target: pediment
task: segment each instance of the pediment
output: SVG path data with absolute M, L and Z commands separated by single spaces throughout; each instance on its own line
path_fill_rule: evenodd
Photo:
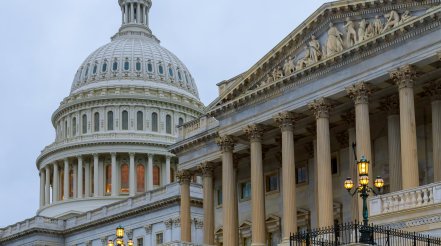
M 367 51 L 383 47 L 385 42 L 393 42 L 400 34 L 407 33 L 440 17 L 441 13 L 441 0 L 354 0 L 352 1 L 338 1 L 325 4 L 316 11 L 298 27 L 252 67 L 231 83 L 215 101 L 208 106 L 208 113 L 214 116 L 226 109 L 236 108 L 241 105 L 246 104 L 256 97 L 266 95 L 268 91 L 275 87 L 288 84 L 292 84 L 306 76 L 326 70 L 328 72 L 341 63 L 348 57 Z

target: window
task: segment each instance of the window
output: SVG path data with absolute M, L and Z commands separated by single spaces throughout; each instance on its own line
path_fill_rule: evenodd
M 105 181 L 106 183 L 105 190 L 107 194 L 111 193 L 111 188 L 112 190 L 111 183 L 112 172 L 111 169 L 111 165 L 107 165 L 106 168 L 106 181 Z
M 142 131 L 143 129 L 143 112 L 139 111 L 137 113 L 137 130 Z
M 117 71 L 118 69 L 118 63 L 116 60 L 113 62 L 112 69 L 113 71 Z
M 163 233 L 157 233 L 156 236 L 156 245 L 164 244 L 163 243 Z
M 184 122 L 183 118 L 180 117 L 179 120 L 179 124 L 180 126 L 184 124 Z
M 120 179 L 121 185 L 121 190 L 120 188 L 121 193 L 128 193 L 129 191 L 129 166 L 127 164 L 123 164 L 122 166 L 121 164 L 121 181 Z
M 127 58 L 124 63 L 124 70 L 127 71 L 130 69 L 130 64 Z
M 306 162 L 296 166 L 296 184 L 307 184 L 308 182 L 308 173 L 307 164 Z
M 67 121 L 63 122 L 65 123 L 64 126 L 64 137 L 67 138 L 68 132 L 68 125 Z
M 96 63 L 93 68 L 93 74 L 94 76 L 97 72 L 98 66 Z
M 333 154 L 331 158 L 331 171 L 333 175 L 336 174 L 340 173 L 339 172 L 338 156 L 337 154 Z
M 102 71 L 103 73 L 107 72 L 107 61 L 105 61 L 102 66 Z
M 89 72 L 90 63 L 89 65 L 88 63 L 85 74 L 85 79 L 87 79 Z
M 141 65 L 141 61 L 140 63 L 139 58 L 136 63 L 136 71 L 139 72 L 140 72 L 142 68 Z
M 216 192 L 217 194 L 217 206 L 221 206 L 223 203 L 223 197 L 222 188 L 218 188 Z
M 160 167 L 155 165 L 153 168 L 153 185 L 156 186 L 160 186 Z
M 136 169 L 137 175 L 137 192 L 145 192 L 145 169 L 143 165 L 142 164 L 138 164 L 137 167 L 137 171 Z
M 139 238 L 135 241 L 137 242 L 137 246 L 143 246 L 143 238 Z
M 153 114 L 152 112 L 152 131 L 154 132 L 158 132 L 158 115 L 155 111 Z
M 251 198 L 251 183 L 250 181 L 247 181 L 240 183 L 240 196 L 241 200 L 243 200 Z
M 87 133 L 87 116 L 85 113 L 82 117 L 82 133 L 85 134 Z
M 128 115 L 128 111 L 125 111 L 125 109 L 122 113 L 122 130 L 128 130 L 129 121 L 128 117 L 129 119 Z
M 172 67 L 169 67 L 169 75 L 170 77 L 174 77 L 174 71 Z
M 147 65 L 147 69 L 149 73 L 152 73 L 153 71 L 153 66 L 151 62 L 150 61 Z
M 160 74 L 163 75 L 164 73 L 164 69 L 161 63 L 158 68 Z
M 95 132 L 99 132 L 100 124 L 99 125 L 100 121 L 99 123 L 100 119 L 100 116 L 98 112 L 97 111 L 94 115 L 94 130 Z
M 114 130 L 113 123 L 113 111 L 108 111 L 107 116 L 107 130 L 110 131 Z
M 181 82 L 182 80 L 182 75 L 180 71 L 178 71 L 178 77 Z
M 172 119 L 170 115 L 167 115 L 166 118 L 166 133 L 168 134 L 172 134 Z
M 265 182 L 266 192 L 274 192 L 279 190 L 279 179 L 278 174 L 279 173 L 275 172 L 267 175 L 265 175 Z

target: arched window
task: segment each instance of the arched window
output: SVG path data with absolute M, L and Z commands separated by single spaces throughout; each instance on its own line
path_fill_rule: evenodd
M 143 129 L 143 112 L 139 111 L 137 113 L 137 130 L 142 131 Z
M 170 115 L 166 115 L 166 132 L 167 134 L 171 134 L 172 132 L 172 119 Z
M 67 138 L 68 132 L 68 126 L 67 121 L 65 121 L 64 128 L 64 137 Z
M 184 120 L 181 116 L 179 119 L 179 124 L 180 126 L 184 124 Z
M 137 192 L 145 192 L 145 169 L 143 165 L 142 164 L 138 164 L 137 167 Z
M 128 130 L 129 121 L 128 112 L 129 111 L 124 110 L 122 113 L 122 130 Z
M 87 133 L 87 116 L 85 113 L 82 117 L 82 133 L 85 134 Z
M 75 116 L 72 120 L 72 136 L 76 136 L 77 132 L 77 121 Z
M 102 71 L 103 73 L 107 72 L 107 68 L 108 64 L 107 66 L 107 61 L 105 61 L 102 66 Z
M 97 72 L 98 66 L 96 63 L 93 68 L 93 74 L 94 76 Z
M 105 191 L 108 195 L 109 194 L 111 193 L 112 185 L 111 187 L 111 182 L 112 174 L 111 165 L 107 165 L 106 168 L 106 173 L 105 175 L 106 177 L 105 184 L 106 182 Z
M 113 111 L 108 111 L 107 116 L 107 130 L 109 131 L 113 131 L 114 129 L 113 122 L 114 124 L 113 115 Z
M 121 193 L 128 193 L 129 191 L 129 166 L 127 164 L 123 164 L 122 166 L 121 164 L 121 178 L 120 176 L 121 190 L 120 188 Z
M 158 115 L 155 111 L 153 114 L 152 112 L 152 131 L 154 132 L 158 132 Z
M 181 82 L 182 80 L 182 76 L 181 71 L 178 70 L 178 77 Z
M 89 72 L 90 63 L 89 65 L 88 63 L 85 73 L 85 79 L 87 79 Z
M 160 167 L 155 165 L 153 168 L 153 185 L 156 186 L 160 186 Z
M 147 71 L 150 73 L 154 72 L 153 71 L 153 66 L 150 60 L 147 65 Z
M 99 132 L 100 128 L 99 130 L 100 124 L 99 124 L 100 122 L 100 116 L 98 112 L 97 111 L 94 115 L 94 130 L 95 132 Z
M 140 60 L 138 59 L 136 63 L 136 71 L 138 72 L 142 71 L 140 70 L 142 69 Z
M 161 63 L 158 67 L 158 70 L 161 75 L 165 74 L 164 73 L 164 69 L 162 64 Z
M 172 67 L 169 67 L 169 75 L 170 77 L 174 77 L 174 71 Z
M 112 68 L 113 71 L 117 71 L 118 69 L 118 63 L 116 59 L 113 63 Z
M 130 64 L 127 58 L 124 63 L 124 70 L 127 71 L 130 69 Z

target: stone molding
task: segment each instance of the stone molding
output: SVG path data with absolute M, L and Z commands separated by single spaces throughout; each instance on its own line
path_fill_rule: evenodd
M 164 225 L 165 225 L 167 230 L 170 230 L 172 227 L 173 223 L 173 219 L 170 218 L 170 219 L 164 221 Z
M 398 87 L 399 89 L 406 88 L 413 88 L 415 79 L 417 78 L 417 74 L 414 66 L 410 65 L 405 65 L 395 70 L 390 72 L 390 76 L 391 78 Z
M 177 228 L 181 226 L 180 221 L 180 217 L 177 217 L 173 219 L 173 224 L 175 228 Z
M 399 96 L 398 94 L 394 94 L 384 98 L 380 101 L 380 105 L 379 109 L 386 112 L 390 115 L 395 115 L 399 114 L 400 105 L 399 102 Z
M 236 141 L 235 140 L 232 136 L 227 135 L 225 136 L 221 136 L 216 139 L 216 142 L 222 152 L 233 152 Z
M 153 226 L 152 224 L 147 224 L 149 225 L 145 225 L 144 228 L 145 231 L 147 235 L 151 235 L 152 234 L 152 230 Z
M 349 97 L 353 100 L 356 105 L 359 104 L 368 104 L 369 102 L 369 97 L 372 93 L 372 86 L 368 83 L 363 82 L 359 82 L 359 83 L 351 85 L 351 86 L 346 88 L 346 91 Z
M 251 124 L 253 125 L 249 125 L 244 129 L 243 130 L 244 132 L 250 140 L 252 142 L 261 142 L 264 134 L 265 133 L 264 128 L 264 126 L 259 124 Z
M 190 182 L 192 177 L 192 173 L 188 170 L 181 170 L 177 172 L 176 176 L 178 180 L 181 185 L 184 184 L 190 184 Z
M 316 119 L 323 118 L 329 118 L 329 114 L 332 107 L 330 100 L 326 98 L 319 98 L 321 99 L 317 99 L 312 102 L 308 104 L 309 110 L 311 110 L 314 114 L 316 118 Z

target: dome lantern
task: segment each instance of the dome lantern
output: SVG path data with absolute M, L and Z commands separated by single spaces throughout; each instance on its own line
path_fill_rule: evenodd
M 153 35 L 149 27 L 149 20 L 148 15 L 152 4 L 151 0 L 118 0 L 119 4 L 121 8 L 122 18 L 122 25 L 119 31 L 119 35 L 126 32 L 141 32 L 146 33 L 149 35 Z

